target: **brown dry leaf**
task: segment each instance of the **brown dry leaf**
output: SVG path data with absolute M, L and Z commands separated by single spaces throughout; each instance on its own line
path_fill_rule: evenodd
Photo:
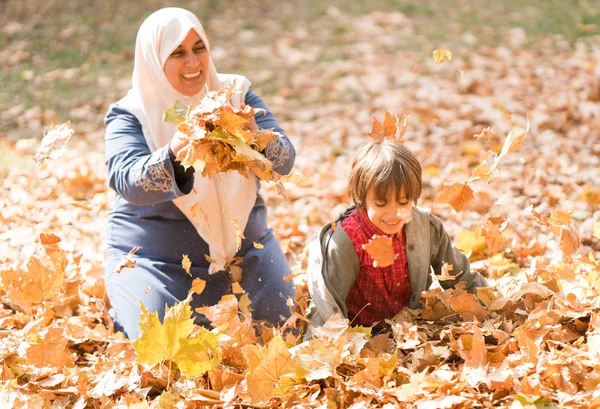
M 194 218 L 198 217 L 201 213 L 201 211 L 199 203 L 194 203 L 190 208 L 190 212 L 193 218 Z
M 246 293 L 243 295 L 239 305 L 236 295 L 229 294 L 222 297 L 218 304 L 213 306 L 196 308 L 196 311 L 204 315 L 211 321 L 211 325 L 221 333 L 227 334 L 231 336 L 231 343 L 238 348 L 244 345 L 253 343 L 257 340 L 252 325 L 252 317 L 249 307 L 250 301 Z M 242 308 L 242 312 L 245 320 L 241 321 L 239 316 L 240 308 Z
M 476 168 L 474 168 L 471 174 L 471 180 L 484 179 L 488 179 L 492 176 L 492 172 L 491 167 L 487 160 L 483 160 Z
M 441 270 L 441 274 L 437 275 L 437 279 L 441 281 L 454 280 L 456 279 L 456 276 L 450 275 L 453 270 L 453 265 L 449 264 L 448 263 L 444 261 Z
M 472 337 L 471 348 L 466 354 L 468 358 L 465 358 L 465 366 L 472 367 L 472 368 L 485 367 L 487 363 L 487 352 L 485 342 L 482 331 L 480 330 L 479 326 L 475 326 Z
M 494 254 L 501 250 L 504 244 L 505 240 L 501 233 L 500 227 L 489 218 L 485 222 L 481 231 L 485 238 L 488 249 Z
M 474 137 L 478 139 L 478 140 L 485 137 L 489 139 L 491 137 L 496 135 L 495 133 L 491 131 L 491 127 L 485 127 L 479 134 L 475 134 Z
M 565 226 L 561 228 L 560 239 L 561 237 L 561 247 L 560 247 L 564 254 L 568 255 L 572 255 L 577 251 L 580 246 L 580 241 L 579 236 L 575 229 L 571 226 Z
M 47 159 L 57 159 L 63 156 L 67 144 L 75 132 L 71 127 L 71 122 L 67 120 L 67 122 L 47 128 L 44 132 L 44 135 L 41 143 L 34 157 L 35 162 L 39 167 Z
M 269 343 L 267 347 L 256 345 L 246 345 L 241 349 L 248 364 L 248 369 L 246 373 L 246 378 L 251 399 L 255 403 L 267 401 L 274 396 L 285 394 L 294 383 L 295 385 L 294 376 L 297 369 L 297 365 L 291 355 L 287 346 L 281 336 L 277 335 Z
M 483 320 L 487 316 L 488 312 L 477 300 L 473 294 L 463 291 L 449 297 L 449 301 L 452 310 L 460 314 L 461 317 L 466 320 L 471 320 L 475 317 L 479 320 Z
M 44 336 L 41 342 L 37 344 L 32 344 L 28 347 L 26 352 L 27 362 L 38 367 L 50 366 L 56 368 L 73 367 L 75 363 L 74 356 L 66 351 L 67 349 L 68 340 L 64 335 L 62 328 L 51 327 Z
M 52 233 L 40 233 L 40 240 L 42 245 L 51 245 L 59 243 L 62 240 L 58 236 Z
M 393 249 L 392 239 L 387 236 L 380 236 L 374 235 L 367 244 L 363 245 L 363 249 L 373 258 L 373 267 L 387 267 L 393 265 L 393 264 L 397 257 Z
M 259 249 L 264 249 L 264 245 L 260 243 L 256 242 L 253 242 L 253 244 L 254 248 Z
M 299 187 L 304 187 L 313 185 L 309 177 L 303 175 L 297 169 L 292 169 L 292 172 L 289 174 L 281 177 L 281 181 L 284 182 L 293 184 Z
M 65 283 L 66 278 L 66 274 L 64 270 L 64 262 L 56 263 L 50 257 L 46 258 L 40 258 L 32 256 L 27 263 L 18 270 L 9 269 L 1 272 L 2 281 L 8 290 L 7 296 L 10 301 L 23 308 L 29 308 L 31 305 L 40 303 L 44 301 L 51 300 L 60 293 Z M 58 251 L 56 255 L 60 255 Z
M 445 188 L 438 193 L 434 201 L 435 204 L 449 204 L 458 213 L 468 206 L 468 204 L 474 199 L 473 190 L 466 184 L 456 182 L 452 186 Z
M 204 290 L 206 286 L 206 281 L 200 278 L 195 278 L 192 282 L 192 286 L 190 290 L 192 292 L 197 294 L 201 294 Z
M 402 142 L 402 139 L 407 130 L 409 114 L 407 113 L 403 114 L 402 119 L 392 116 L 386 109 L 383 125 L 374 117 L 373 118 L 372 132 L 368 135 L 375 140 L 390 139 L 398 142 Z M 401 120 L 403 124 L 400 124 Z
M 234 227 L 236 242 L 236 248 L 238 251 L 241 247 L 242 241 L 245 237 L 237 219 L 233 219 L 233 223 Z
M 188 256 L 189 255 L 184 254 L 183 257 L 182 262 L 182 266 L 188 275 L 192 276 L 190 269 L 192 264 Z
M 121 273 L 123 269 L 128 268 L 135 268 L 137 262 L 133 259 L 133 255 L 138 251 L 140 247 L 135 246 L 137 247 L 133 247 L 130 251 L 116 267 L 113 273 L 117 274 Z
M 557 210 L 553 210 L 547 220 L 547 222 L 552 225 L 559 227 L 564 227 L 568 226 L 571 222 L 571 211 Z
M 244 291 L 239 282 L 233 282 L 232 285 L 232 293 L 235 294 L 242 294 Z
M 449 50 L 443 49 L 437 49 L 433 51 L 433 58 L 436 63 L 441 64 L 445 61 L 445 57 L 446 58 L 450 61 L 452 58 L 452 54 Z

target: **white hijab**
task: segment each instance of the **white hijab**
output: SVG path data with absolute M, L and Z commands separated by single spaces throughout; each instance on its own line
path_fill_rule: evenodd
M 163 8 L 150 15 L 142 24 L 137 35 L 132 83 L 132 88 L 118 104 L 136 116 L 140 122 L 149 148 L 153 152 L 169 143 L 177 131 L 177 126 L 163 121 L 163 112 L 178 99 L 188 104 L 198 104 L 206 92 L 206 87 L 198 94 L 192 97 L 181 94 L 172 87 L 163 71 L 164 64 L 169 56 L 183 41 L 191 29 L 195 29 L 209 51 L 209 43 L 202 26 L 197 17 L 189 11 L 178 8 Z M 196 173 L 192 193 L 172 200 L 192 223 L 203 240 L 208 243 L 212 260 L 209 270 L 211 274 L 223 269 L 227 258 L 233 257 L 237 251 L 234 223 L 235 218 L 243 232 L 257 196 L 256 181 L 253 173 L 247 178 L 234 171 L 227 174 L 221 173 L 209 178 Z M 244 76 L 218 74 L 211 58 L 206 75 L 208 90 L 217 91 L 235 80 L 236 90 L 231 100 L 231 105 L 237 109 L 244 100 L 250 83 Z M 197 202 L 201 210 L 200 215 L 193 216 L 190 209 Z

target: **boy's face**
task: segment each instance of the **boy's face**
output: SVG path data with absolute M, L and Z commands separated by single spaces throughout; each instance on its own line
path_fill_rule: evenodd
M 386 201 L 382 201 L 377 199 L 373 188 L 370 188 L 365 201 L 365 209 L 369 218 L 373 224 L 383 232 L 389 235 L 393 235 L 401 232 L 403 227 L 412 220 L 412 209 L 414 202 L 407 199 L 403 190 L 399 201 L 395 192 L 391 192 Z

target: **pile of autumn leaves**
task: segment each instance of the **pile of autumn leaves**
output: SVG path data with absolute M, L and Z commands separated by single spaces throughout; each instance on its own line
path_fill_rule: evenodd
M 600 262 L 591 254 L 577 254 L 579 240 L 567 211 L 556 210 L 545 216 L 531 209 L 531 218 L 560 239 L 563 261 L 552 263 L 544 257 L 545 248 L 525 248 L 515 252 L 521 264 L 532 255 L 533 262 L 523 272 L 524 284 L 504 296 L 493 288 L 479 289 L 476 294 L 467 293 L 461 285 L 444 291 L 438 281 L 454 279 L 449 265 L 423 295 L 422 311 L 404 310 L 390 322 L 392 335 L 371 336 L 369 328 L 356 327 L 341 317 L 333 317 L 325 326 L 313 329 L 313 339 L 303 342 L 307 296 L 305 287 L 299 283 L 292 316 L 281 330 L 274 330 L 252 320 L 252 305 L 243 290 L 232 285 L 233 294 L 224 296 L 217 305 L 198 309 L 212 322 L 212 331 L 192 324 L 190 301 L 193 294 L 204 292 L 205 282 L 195 279 L 189 298 L 168 308 L 163 322 L 142 306 L 139 339 L 132 343 L 114 334 L 107 312 L 103 283 L 87 278 L 79 272 L 79 256 L 61 249 L 59 236 L 41 234 L 39 251 L 17 268 L 0 271 L 2 282 L 0 293 L 5 301 L 0 308 L 2 377 L 0 399 L 19 407 L 109 407 L 115 403 L 129 408 L 251 405 L 261 407 L 326 406 L 446 408 L 466 408 L 474 406 L 515 407 L 516 402 L 534 407 L 600 407 Z M 165 114 L 192 143 L 182 155 L 182 163 L 207 173 L 251 168 L 262 180 L 276 180 L 270 163 L 259 153 L 274 136 L 253 129 L 253 110 L 249 106 L 236 113 L 224 104 L 231 96 L 231 89 L 212 94 L 215 109 L 177 105 Z M 470 178 L 490 181 L 504 156 L 522 143 L 528 131 L 516 128 L 507 136 L 501 152 L 488 152 Z M 472 260 L 481 250 L 494 254 L 504 247 L 505 216 L 486 219 L 479 249 L 473 249 Z M 459 212 L 474 196 L 466 181 L 443 189 L 436 198 L 437 203 L 447 203 Z M 402 140 L 409 116 L 398 118 L 387 114 L 382 124 L 375 121 L 371 137 Z M 386 243 L 372 241 L 373 259 L 383 265 L 390 256 Z M 49 134 L 57 148 L 73 134 L 67 126 Z M 600 223 L 594 224 L 594 237 L 600 240 Z M 37 158 L 52 158 L 52 148 Z

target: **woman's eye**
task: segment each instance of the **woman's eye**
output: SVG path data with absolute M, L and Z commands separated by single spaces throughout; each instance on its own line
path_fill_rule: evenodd
M 180 51 L 176 51 L 172 53 L 171 56 L 174 57 L 179 57 L 183 55 L 184 54 Z
M 378 207 L 385 207 L 386 205 L 386 203 L 384 202 L 377 202 L 374 204 Z
M 197 53 L 203 52 L 206 48 L 207 47 L 201 46 L 203 47 L 198 47 L 194 49 L 194 52 Z

